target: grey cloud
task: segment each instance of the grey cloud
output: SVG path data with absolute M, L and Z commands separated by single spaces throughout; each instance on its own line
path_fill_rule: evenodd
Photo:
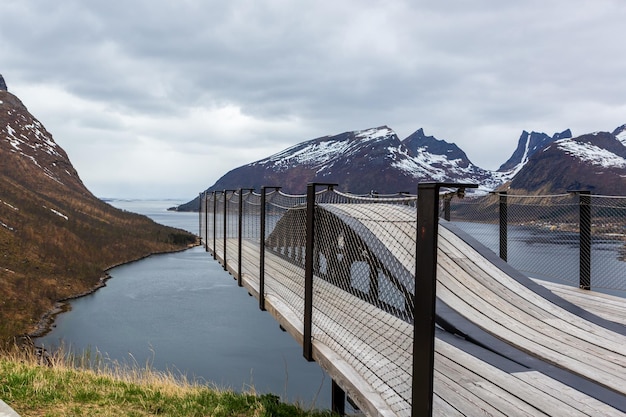
M 255 150 L 257 160 L 283 146 L 318 136 L 388 124 L 403 138 L 421 126 L 430 134 L 459 144 L 474 162 L 495 168 L 508 158 L 522 129 L 555 132 L 571 127 L 576 135 L 598 129 L 610 130 L 626 121 L 624 98 L 626 94 L 626 57 L 621 24 L 626 18 L 626 4 L 619 0 L 588 1 L 576 0 L 501 2 L 482 0 L 472 2 L 352 1 L 206 1 L 132 0 L 125 2 L 103 2 L 26 0 L 3 6 L 3 23 L 0 29 L 0 47 L 3 51 L 2 72 L 10 86 L 52 85 L 103 110 L 101 114 L 81 115 L 82 124 L 110 132 L 110 136 L 143 135 L 182 147 L 184 142 L 219 144 L 205 159 L 220 158 L 220 168 L 231 161 L 233 166 L 241 161 L 221 152 L 231 144 Z M 230 121 L 211 118 L 212 110 L 233 107 L 242 111 Z M 199 108 L 207 114 L 205 122 L 189 116 Z M 51 131 L 76 132 L 61 126 L 47 126 Z M 78 139 L 54 135 L 61 144 Z M 217 179 L 224 172 L 213 171 L 206 182 Z M 236 134 L 228 135 L 227 130 L 237 126 Z

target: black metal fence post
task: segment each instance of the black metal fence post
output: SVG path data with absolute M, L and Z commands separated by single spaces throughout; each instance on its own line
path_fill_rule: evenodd
M 413 370 L 412 391 L 412 417 L 432 417 L 435 320 L 437 253 L 438 227 L 439 191 L 441 187 L 463 188 L 476 188 L 477 184 L 431 183 L 420 183 L 418 187 L 417 214 L 417 236 L 414 308 Z
M 307 188 L 306 217 L 306 238 L 305 261 L 304 315 L 303 330 L 303 356 L 309 361 L 313 361 L 312 332 L 313 287 L 314 257 L 315 210 L 316 200 L 316 188 L 319 186 L 325 186 L 331 188 L 338 184 L 320 183 L 308 183 Z
M 499 192 L 499 252 L 500 258 L 506 262 L 508 258 L 508 199 L 506 190 Z
M 591 195 L 590 191 L 578 191 L 579 199 L 579 214 L 580 244 L 579 286 L 581 289 L 590 290 L 591 288 Z
M 341 416 L 345 416 L 345 407 L 346 395 L 344 390 L 336 383 L 334 379 L 331 379 L 331 411 Z
M 204 210 L 205 208 L 204 216 L 205 214 L 205 251 L 208 251 L 209 246 L 208 245 L 209 237 L 208 232 L 209 234 L 209 227 L 208 222 L 209 218 L 208 211 L 209 213 L 208 200 L 208 191 L 205 191 Z
M 260 216 L 260 243 L 259 266 L 259 306 L 260 310 L 265 311 L 265 292 L 264 288 L 265 286 L 265 245 L 266 223 L 266 206 L 267 202 L 266 198 L 268 188 L 277 191 L 282 187 L 276 187 L 262 186 L 261 189 Z
M 224 239 L 223 246 L 223 266 L 224 270 L 227 270 L 227 262 L 226 258 L 227 248 L 227 202 L 227 193 L 231 190 L 224 190 L 223 193 L 224 198 L 223 207 L 223 241 Z
M 577 194 L 579 201 L 579 288 L 587 290 L 591 289 L 591 192 L 588 190 L 568 190 L 569 193 Z
M 198 210 L 199 216 L 198 220 L 199 222 L 199 229 L 198 234 L 200 235 L 201 239 L 201 244 L 202 242 L 202 210 L 203 198 L 204 192 L 200 192 L 199 195 L 199 199 Z
M 216 237 L 217 233 L 216 228 L 217 224 L 217 220 L 216 216 L 217 212 L 217 195 L 218 191 L 213 191 L 214 198 L 213 203 L 213 257 L 215 261 L 217 258 Z

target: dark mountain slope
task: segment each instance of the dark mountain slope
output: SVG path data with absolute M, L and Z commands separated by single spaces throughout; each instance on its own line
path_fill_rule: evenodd
M 535 193 L 561 193 L 570 190 L 588 190 L 595 194 L 616 195 L 623 195 L 626 188 L 626 148 L 613 134 L 606 132 L 593 133 L 574 138 L 557 140 L 529 158 L 528 162 L 517 174 L 510 183 L 510 188 L 514 190 L 522 190 Z
M 403 141 L 399 140 L 395 132 L 386 126 L 350 132 L 308 140 L 264 159 L 234 169 L 219 179 L 208 191 L 244 188 L 253 188 L 258 191 L 261 186 L 281 186 L 284 193 L 305 194 L 307 182 L 337 183 L 342 190 L 364 195 L 373 191 L 384 194 L 403 192 L 415 193 L 418 182 L 426 181 L 450 181 L 479 182 L 483 184 L 492 184 L 490 172 L 474 166 L 457 146 L 425 135 L 422 128 Z M 196 211 L 199 203 L 197 198 L 177 208 L 182 211 Z
M 151 253 L 176 250 L 194 242 L 195 237 L 183 231 L 158 225 L 146 217 L 118 210 L 96 198 L 87 190 L 63 149 L 55 142 L 49 132 L 28 111 L 19 99 L 3 89 L 0 93 L 0 254 L 0 343 L 18 334 L 33 331 L 42 314 L 52 308 L 56 301 L 91 290 L 96 286 L 108 267 L 140 258 Z

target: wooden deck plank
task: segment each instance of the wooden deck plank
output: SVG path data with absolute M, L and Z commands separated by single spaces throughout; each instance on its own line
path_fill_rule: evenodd
M 523 299 L 558 317 L 566 322 L 581 328 L 585 331 L 602 338 L 613 339 L 619 343 L 623 340 L 621 337 L 614 339 L 615 333 L 582 319 L 578 316 L 553 304 L 538 294 L 514 280 L 501 270 L 485 259 L 479 253 L 449 231 L 444 228 L 440 228 L 440 238 L 444 240 L 455 241 L 457 246 L 464 247 L 463 251 L 467 253 L 470 259 L 479 266 L 483 273 L 478 275 L 484 279 L 491 279 L 495 280 L 501 284 L 514 294 L 518 294 Z
M 614 362 L 626 366 L 626 346 L 616 342 L 620 335 L 604 332 L 600 335 L 596 334 L 590 334 L 549 312 L 540 309 L 537 305 L 525 302 L 523 298 L 517 296 L 503 286 L 495 285 L 493 281 L 484 282 L 479 275 L 482 271 L 476 271 L 471 263 L 466 260 L 459 260 L 452 262 L 441 256 L 439 263 L 442 268 L 447 267 L 453 273 L 456 280 L 474 294 L 497 310 L 526 326 L 545 335 L 546 337 L 558 339 L 588 353 L 597 355 L 601 357 L 612 357 Z M 611 338 L 601 336 L 611 335 Z M 626 338 L 621 337 L 622 341 Z
M 480 297 L 471 295 L 466 291 L 460 289 L 457 281 L 453 279 L 446 279 L 448 271 L 441 271 L 437 289 L 438 294 L 447 304 L 452 306 L 463 315 L 495 336 L 512 344 L 530 355 L 537 356 L 549 362 L 563 367 L 575 373 L 586 377 L 617 391 L 626 393 L 626 385 L 624 381 L 624 371 L 622 366 L 614 365 L 607 361 L 557 340 L 546 337 L 525 324 L 511 319 L 505 315 L 496 313 L 493 308 L 489 308 L 484 300 Z
M 621 415 L 622 413 L 610 406 L 593 398 L 580 393 L 580 392 L 560 382 L 550 378 L 539 372 L 533 371 L 514 373 L 515 377 L 529 384 L 534 386 L 553 397 L 559 401 L 577 407 L 580 412 L 590 416 L 602 416 Z
M 626 326 L 626 298 L 614 296 L 596 291 L 585 290 L 569 285 L 561 284 L 538 279 L 532 279 L 537 283 L 545 287 L 557 295 L 586 310 L 603 318 Z
M 607 347 L 622 356 L 626 355 L 625 336 L 609 330 L 580 318 L 580 317 L 561 308 L 550 302 L 543 297 L 514 280 L 488 262 L 472 249 L 468 247 L 464 251 L 471 255 L 471 261 L 460 260 L 455 263 L 467 269 L 475 279 L 486 285 L 496 285 L 500 292 L 510 300 L 515 300 L 527 312 L 533 312 L 542 311 L 548 314 L 545 320 L 555 320 L 554 327 L 575 335 L 588 342 Z M 442 242 L 452 237 L 448 234 L 442 237 Z M 451 238 L 460 242 L 459 238 Z

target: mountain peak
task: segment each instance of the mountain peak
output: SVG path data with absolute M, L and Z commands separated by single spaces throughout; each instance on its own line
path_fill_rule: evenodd
M 623 125 L 615 129 L 612 133 L 625 147 L 626 145 L 626 124 Z
M 416 156 L 419 152 L 424 151 L 438 155 L 444 155 L 447 159 L 454 160 L 460 159 L 464 160 L 464 165 L 467 166 L 470 162 L 464 152 L 454 143 L 449 143 L 444 140 L 440 140 L 433 136 L 427 136 L 424 132 L 423 128 L 421 128 L 406 138 L 403 143 L 407 148 L 412 156 Z
M 6 83 L 2 75 L 0 73 L 0 91 L 8 91 Z
M 81 192 L 88 192 L 83 184 L 65 152 L 54 140 L 52 136 L 41 123 L 34 117 L 17 97 L 7 91 L 0 91 L 0 155 L 3 159 L 3 165 L 0 173 L 15 177 L 20 177 L 26 172 L 30 173 L 23 177 L 34 184 L 40 185 L 51 180 L 58 185 L 72 188 Z
M 544 133 L 532 131 L 530 133 L 524 130 L 519 138 L 517 148 L 507 162 L 501 165 L 497 172 L 507 172 L 511 177 L 520 170 L 534 153 L 544 148 L 549 144 L 557 140 L 563 139 L 572 138 L 572 133 L 569 128 L 564 131 L 559 133 L 556 133 L 551 137 Z
M 385 125 L 374 128 L 372 128 L 354 132 L 354 136 L 356 139 L 375 140 L 388 137 L 396 134 L 392 129 Z

